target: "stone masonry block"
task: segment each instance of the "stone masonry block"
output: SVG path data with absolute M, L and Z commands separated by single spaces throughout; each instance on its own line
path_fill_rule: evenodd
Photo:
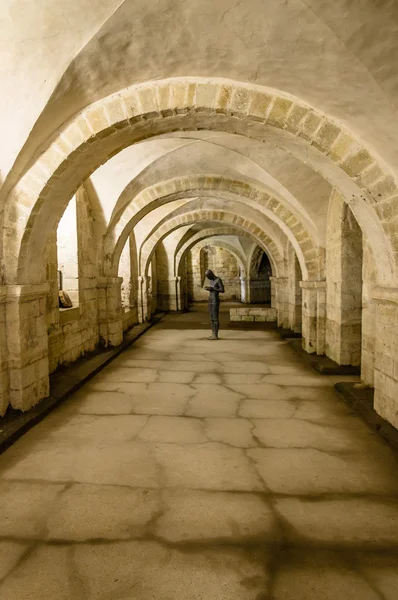
M 119 122 L 127 120 L 127 115 L 124 103 L 121 96 L 117 95 L 108 99 L 105 104 L 105 109 L 108 116 L 109 122 L 112 124 L 119 123 Z
M 289 111 L 292 105 L 292 101 L 288 99 L 282 98 L 276 98 L 272 106 L 268 119 L 268 123 L 277 127 L 283 128 Z
M 156 87 L 146 86 L 137 89 L 137 95 L 141 105 L 143 113 L 153 113 L 159 111 L 159 107 L 157 98 L 156 93 Z
M 103 106 L 96 106 L 89 110 L 86 116 L 87 121 L 93 133 L 96 134 L 108 128 L 110 124 L 109 123 L 107 116 L 104 110 Z
M 320 149 L 325 151 L 330 148 L 337 138 L 341 131 L 339 127 L 331 123 L 324 123 L 320 128 L 314 140 L 314 145 Z
M 186 108 L 187 84 L 182 82 L 174 82 L 171 86 L 171 92 L 170 94 L 173 107 L 177 112 L 181 110 Z
M 304 120 L 300 123 L 300 136 L 309 141 L 313 138 L 322 120 L 321 116 L 312 111 L 309 111 L 306 116 Z
M 136 118 L 137 116 L 141 115 L 142 111 L 141 103 L 138 96 L 136 89 L 129 89 L 124 92 L 123 96 L 123 100 L 126 110 L 127 117 L 130 119 Z
M 252 94 L 248 112 L 252 115 L 261 119 L 266 119 L 268 111 L 272 98 L 270 95 L 265 94 L 258 92 Z
M 210 83 L 201 83 L 197 85 L 196 94 L 196 105 L 198 109 L 205 108 L 215 108 L 215 101 L 217 90 L 217 85 Z
M 246 114 L 247 112 L 250 99 L 250 94 L 248 90 L 243 88 L 235 88 L 234 92 L 232 96 L 230 107 L 231 112 L 236 113 L 242 114 Z
M 215 106 L 216 106 L 216 110 L 220 111 L 224 111 L 228 110 L 229 105 L 233 91 L 232 85 L 222 85 L 218 86 L 218 88 Z
M 379 165 L 375 163 L 361 172 L 359 179 L 359 183 L 361 187 L 365 187 L 366 188 L 373 184 L 384 176 L 384 174 Z
M 387 176 L 382 179 L 378 181 L 369 188 L 372 194 L 378 201 L 383 200 L 390 197 L 398 194 L 397 186 L 393 177 L 391 176 Z
M 292 133 L 296 133 L 299 127 L 300 123 L 308 112 L 307 108 L 296 104 L 292 108 L 286 120 L 285 128 Z
M 366 149 L 362 148 L 359 151 L 352 155 L 347 157 L 343 163 L 341 164 L 341 168 L 351 177 L 359 175 L 361 172 L 372 164 L 374 159 L 373 158 Z
M 336 140 L 331 149 L 329 155 L 333 161 L 338 162 L 344 160 L 347 155 L 355 151 L 360 149 L 359 144 L 351 136 L 346 133 L 342 131 Z

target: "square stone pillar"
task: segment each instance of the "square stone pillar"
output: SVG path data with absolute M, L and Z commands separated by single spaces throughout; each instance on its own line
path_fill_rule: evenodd
M 121 286 L 124 279 L 120 277 L 99 277 L 97 281 L 98 303 L 99 332 L 101 344 L 106 347 L 119 345 L 123 340 L 123 317 L 121 299 Z
M 287 288 L 287 283 L 288 281 L 287 277 L 270 277 L 271 285 L 271 306 L 277 309 L 277 323 L 278 327 L 288 328 L 289 324 L 289 316 Z
M 303 349 L 310 354 L 315 353 L 321 356 L 325 351 L 325 334 L 326 312 L 326 281 L 301 281 L 300 286 L 302 290 L 302 343 Z
M 14 285 L 6 286 L 6 334 L 8 355 L 9 389 L 9 402 L 14 409 L 26 411 L 34 406 L 41 400 L 49 395 L 48 337 L 46 319 L 46 298 L 50 288 L 48 283 L 34 285 Z
M 176 294 L 177 310 L 181 311 L 185 309 L 184 295 L 183 292 L 183 284 L 182 277 L 177 275 L 176 280 Z
M 186 276 L 180 276 L 182 277 L 178 277 L 178 302 L 179 310 L 185 310 L 189 308 L 188 294 L 187 289 L 187 280 Z
M 0 416 L 4 416 L 5 413 L 9 404 L 8 385 L 8 366 L 6 337 L 6 306 L 7 290 L 5 286 L 0 286 Z
M 240 277 L 241 297 L 241 302 L 244 303 L 250 303 L 251 301 L 251 285 L 250 278 L 246 277 Z
M 149 319 L 150 315 L 149 313 L 152 302 L 150 281 L 150 277 L 146 276 L 139 276 L 137 284 L 138 295 L 138 319 L 139 323 L 142 323 Z
M 375 305 L 375 356 L 374 385 L 375 389 L 374 402 L 374 407 L 377 413 L 398 429 L 398 288 L 376 287 L 373 291 L 373 298 Z

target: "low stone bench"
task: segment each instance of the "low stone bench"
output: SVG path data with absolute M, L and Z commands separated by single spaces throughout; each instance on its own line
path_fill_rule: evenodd
M 239 321 L 256 322 L 275 322 L 277 319 L 276 309 L 268 307 L 260 308 L 230 308 L 230 321 L 239 322 Z

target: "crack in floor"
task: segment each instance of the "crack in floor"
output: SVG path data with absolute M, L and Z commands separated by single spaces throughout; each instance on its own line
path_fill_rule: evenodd
M 155 327 L 0 457 L 0 562 L 14 544 L 15 555 L 0 582 L 0 597 L 38 600 L 94 598 L 176 599 L 281 600 L 296 598 L 298 589 L 306 600 L 320 600 L 324 590 L 340 600 L 392 600 L 398 587 L 398 496 L 397 455 L 359 420 L 352 421 L 352 413 L 333 390 L 334 381 L 313 373 L 298 362 L 291 347 L 272 332 L 223 331 L 222 344 L 208 352 L 201 329 L 194 329 L 201 313 L 191 313 L 188 325 L 184 315 L 173 316 Z

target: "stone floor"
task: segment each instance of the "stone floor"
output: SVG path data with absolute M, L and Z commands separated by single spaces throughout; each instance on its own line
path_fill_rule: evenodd
M 0 600 L 398 600 L 398 466 L 396 454 L 337 398 L 332 388 L 337 378 L 324 377 L 304 366 L 288 344 L 271 331 L 223 330 L 220 342 L 206 342 L 207 316 L 203 307 L 189 314 L 167 317 L 0 457 Z

